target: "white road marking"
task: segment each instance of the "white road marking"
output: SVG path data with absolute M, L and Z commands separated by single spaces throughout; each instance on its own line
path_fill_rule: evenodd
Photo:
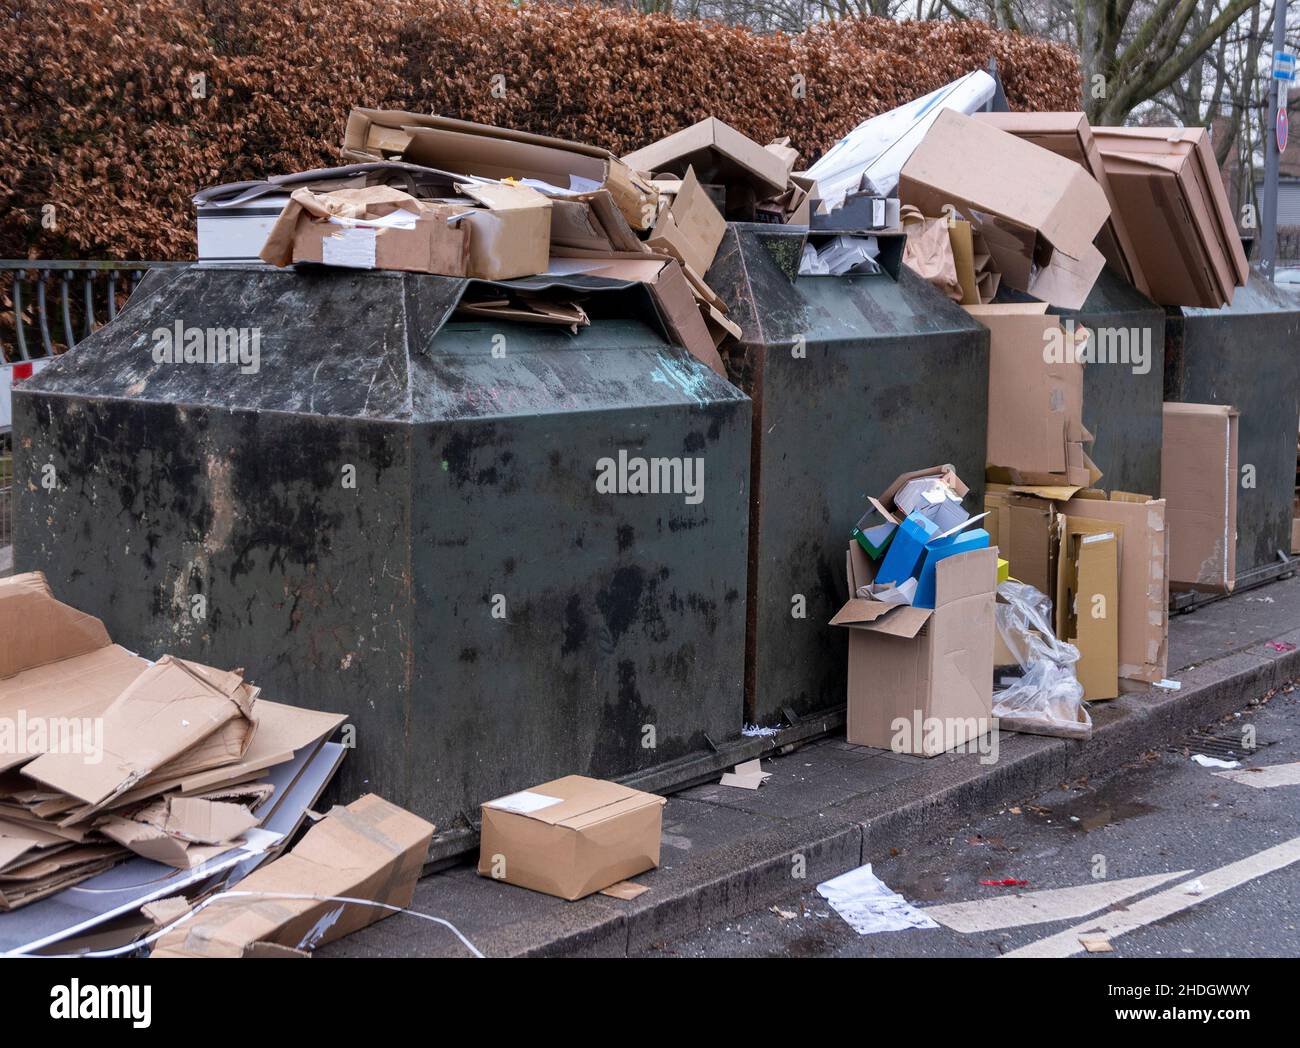
M 1283 786 L 1300 785 L 1300 762 L 1291 763 L 1215 773 L 1217 776 L 1257 788 L 1269 788 Z
M 1079 936 L 1099 933 L 1112 940 L 1127 933 L 1168 917 L 1257 878 L 1300 861 L 1300 836 L 1280 844 L 1196 877 L 1204 889 L 1197 895 L 1188 894 L 1189 881 L 1141 900 L 1124 909 L 1111 912 L 1005 954 L 1004 957 L 1066 957 L 1082 952 L 1084 948 L 1079 941 Z
M 1156 887 L 1173 879 L 1190 875 L 1192 869 L 1167 873 L 1109 881 L 1099 881 L 1085 885 L 1012 894 L 925 908 L 923 912 L 934 920 L 962 934 L 969 934 L 1003 928 L 1081 918 Z

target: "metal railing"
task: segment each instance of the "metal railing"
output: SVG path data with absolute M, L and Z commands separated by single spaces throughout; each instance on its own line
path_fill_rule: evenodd
M 133 289 L 149 268 L 188 265 L 184 262 L 0 259 L 0 362 L 15 362 L 39 359 L 63 352 L 115 317 Z

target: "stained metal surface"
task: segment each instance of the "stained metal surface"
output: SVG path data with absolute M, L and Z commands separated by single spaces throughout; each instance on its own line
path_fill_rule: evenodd
M 1253 466 L 1254 487 L 1238 486 L 1236 567 L 1239 580 L 1254 573 L 1273 574 L 1286 568 L 1277 553 L 1289 553 L 1296 464 L 1296 438 L 1300 420 L 1300 296 L 1280 289 L 1253 272 L 1247 287 L 1237 289 L 1232 305 L 1218 310 L 1186 308 L 1170 311 L 1165 376 L 1165 396 L 1172 401 L 1231 405 L 1239 410 L 1238 465 Z
M 707 278 L 744 332 L 728 361 L 733 380 L 752 397 L 754 422 L 746 686 L 746 719 L 765 725 L 775 724 L 787 709 L 800 718 L 844 705 L 847 647 L 846 631 L 826 625 L 846 597 L 845 556 L 851 528 L 868 507 L 867 495 L 878 495 L 902 472 L 951 461 L 972 490 L 969 506 L 981 505 L 987 420 L 988 332 L 928 284 L 905 270 L 897 283 L 887 276 L 796 277 L 801 232 L 772 226 L 731 224 Z
M 687 759 L 736 734 L 741 726 L 750 419 L 749 399 L 661 336 L 642 288 L 591 294 L 592 326 L 575 335 L 539 327 L 447 320 L 466 282 L 398 273 L 290 272 L 197 268 L 150 273 L 118 318 L 15 391 L 16 570 L 44 570 L 58 597 L 103 617 L 115 640 L 150 657 L 169 651 L 220 666 L 244 666 L 268 698 L 349 713 L 357 744 L 341 768 L 339 794 L 376 791 L 451 830 L 487 799 L 571 772 L 618 778 Z M 597 461 L 622 449 L 630 456 L 698 457 L 704 462 L 704 500 L 690 505 L 681 494 L 603 494 L 596 491 Z M 230 365 L 160 364 L 151 355 L 153 333 L 179 320 L 188 327 L 259 327 L 261 367 L 252 375 Z

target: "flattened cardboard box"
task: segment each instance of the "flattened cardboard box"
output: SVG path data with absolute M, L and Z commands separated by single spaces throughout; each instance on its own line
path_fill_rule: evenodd
M 857 598 L 858 588 L 871 580 L 871 561 L 856 543 L 851 543 L 847 556 L 850 598 L 830 624 L 849 627 L 847 740 L 851 743 L 928 756 L 970 744 L 992 730 L 992 702 L 994 611 L 998 551 L 992 547 L 950 557 L 936 565 L 936 595 L 934 611 Z
M 368 899 L 398 907 L 409 907 L 434 831 L 433 825 L 373 794 L 367 794 L 345 807 L 336 807 L 310 829 L 290 852 L 257 869 L 238 884 L 238 891 Z M 261 942 L 296 949 L 313 949 L 391 915 L 393 910 L 309 899 L 231 897 L 217 900 L 158 940 L 151 957 L 244 957 Z
M 1238 441 L 1239 413 L 1227 405 L 1165 403 L 1163 415 L 1164 435 L 1161 458 L 1161 493 L 1166 502 L 1169 539 L 1170 586 L 1220 593 L 1231 592 L 1235 585 L 1235 556 L 1237 536 Z
M 998 548 L 1003 559 L 1008 561 L 1012 577 L 1037 589 L 1050 598 L 1055 594 L 1056 570 L 1056 505 L 1053 501 L 1015 492 L 1005 485 L 986 484 L 984 509 L 990 514 L 985 519 L 985 528 L 989 532 L 991 544 Z
M 610 782 L 579 776 L 568 776 L 483 804 L 478 874 L 573 901 L 659 866 L 663 798 Z
M 121 692 L 148 668 L 149 663 L 112 642 L 101 620 L 56 600 L 42 572 L 31 572 L 0 579 L 0 704 L 0 716 L 15 721 L 21 710 L 30 723 L 58 718 L 100 718 Z M 11 752 L 0 752 L 0 772 L 39 756 L 43 750 L 28 750 L 31 739 L 25 736 Z
M 1062 510 L 1066 515 L 1112 522 L 1122 526 L 1118 593 L 1119 609 L 1118 631 L 1119 675 L 1127 690 L 1152 684 L 1167 677 L 1168 599 L 1166 505 L 1164 501 L 1122 492 L 1113 492 L 1108 500 L 1102 492 L 1085 490 L 1064 504 Z
M 1205 128 L 1096 128 L 1092 130 L 1123 219 L 1141 256 L 1142 269 L 1148 281 L 1150 297 L 1159 304 L 1217 308 L 1230 304 L 1236 287 L 1245 285 L 1249 269 Z

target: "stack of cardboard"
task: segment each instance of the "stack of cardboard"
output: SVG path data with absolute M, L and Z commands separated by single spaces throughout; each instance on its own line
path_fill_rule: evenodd
M 1249 270 L 1206 128 L 1109 127 L 1092 129 L 1108 180 L 1118 203 L 1118 212 L 1131 238 L 1152 299 L 1161 305 L 1218 308 L 1231 304 L 1235 288 L 1246 285 Z
M 112 643 L 102 622 L 56 600 L 40 572 L 0 580 L 0 865 L 0 911 L 25 906 L 103 872 L 134 854 L 175 870 L 196 870 L 235 848 L 262 822 L 278 789 L 271 780 L 276 769 L 308 750 L 314 755 L 345 718 L 264 701 L 239 671 L 222 671 L 166 655 L 153 664 Z M 320 789 L 338 763 L 331 755 Z
M 845 562 L 850 598 L 830 622 L 851 629 L 849 642 L 847 738 L 849 742 L 928 756 L 973 743 L 991 730 L 994 627 L 993 603 L 998 571 L 998 551 L 990 547 L 990 537 L 961 506 L 967 489 L 948 464 L 901 475 L 879 498 L 871 498 L 872 511 L 855 527 Z

